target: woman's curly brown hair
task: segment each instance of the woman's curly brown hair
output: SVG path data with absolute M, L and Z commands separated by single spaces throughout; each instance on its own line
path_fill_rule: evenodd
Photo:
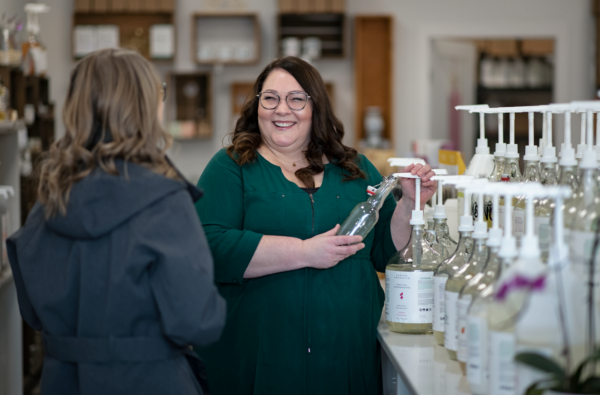
M 264 82 L 271 72 L 276 69 L 282 69 L 291 74 L 310 97 L 313 102 L 312 125 L 308 147 L 304 153 L 310 166 L 297 170 L 295 174 L 307 188 L 313 188 L 315 184 L 313 176 L 324 172 L 323 155 L 331 162 L 345 170 L 344 181 L 365 178 L 364 174 L 356 163 L 358 151 L 341 143 L 345 133 L 343 125 L 333 112 L 325 85 L 318 71 L 308 63 L 296 57 L 285 57 L 274 61 L 267 65 L 258 77 L 253 87 L 250 98 L 244 105 L 232 136 L 231 144 L 227 148 L 227 153 L 240 166 L 255 160 L 257 156 L 257 150 L 262 143 L 261 135 L 258 124 L 258 112 L 259 100 L 257 96 L 262 90 Z

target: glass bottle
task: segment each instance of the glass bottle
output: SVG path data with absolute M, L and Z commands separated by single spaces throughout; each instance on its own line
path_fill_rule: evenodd
M 379 219 L 379 211 L 387 197 L 398 182 L 398 177 L 393 175 L 388 175 L 382 182 L 380 187 L 374 191 L 370 191 L 372 194 L 367 201 L 357 204 L 353 210 L 343 223 L 335 235 L 360 235 L 364 239 L 373 228 Z
M 505 209 L 505 199 L 503 195 L 499 200 L 498 206 L 499 218 L 499 226 L 503 231 L 505 227 L 505 225 L 504 227 L 505 217 L 504 213 Z M 510 177 L 507 173 L 503 174 L 501 178 L 501 182 L 510 182 Z
M 522 182 L 522 175 L 519 166 L 519 157 L 506 157 L 506 164 L 504 173 L 508 174 L 510 178 L 510 182 Z
M 501 181 L 502 174 L 506 173 L 505 169 L 505 165 L 506 163 L 504 155 L 500 156 L 501 155 L 494 155 L 493 162 L 494 160 L 494 165 L 492 171 L 487 179 L 491 182 L 497 182 Z
M 520 231 L 514 230 L 515 236 L 522 235 L 526 225 L 525 212 L 526 200 L 524 195 L 520 195 L 515 198 L 516 201 L 514 206 L 513 223 L 513 229 L 520 227 Z M 524 183 L 535 182 L 540 182 L 539 169 L 539 162 L 536 158 L 531 160 L 525 160 L 525 171 L 523 177 Z M 537 205 L 537 200 L 534 200 L 534 205 Z
M 471 217 L 461 216 L 461 225 L 459 228 L 459 239 L 457 247 L 453 254 L 447 259 L 436 269 L 434 277 L 434 297 L 433 306 L 434 310 L 433 317 L 433 331 L 435 339 L 439 345 L 444 345 L 446 308 L 445 289 L 448 279 L 466 263 L 470 257 L 472 251 L 473 243 L 472 235 L 473 227 L 466 219 Z
M 47 71 L 47 49 L 41 40 L 39 18 L 40 13 L 48 12 L 49 8 L 43 4 L 30 3 L 25 6 L 25 10 L 27 14 L 27 26 L 26 24 L 27 37 L 25 41 L 22 45 L 22 67 L 25 75 L 44 75 Z
M 473 250 L 468 261 L 452 274 L 448 279 L 444 292 L 446 304 L 444 343 L 450 359 L 455 360 L 457 359 L 459 332 L 461 325 L 460 316 L 463 312 L 463 320 L 466 315 L 465 303 L 459 303 L 459 294 L 464 285 L 475 275 L 480 272 L 488 258 L 488 250 L 486 245 L 487 233 L 487 224 L 482 222 L 475 223 L 476 231 L 472 236 L 473 240 Z
M 576 194 L 569 199 L 565 201 L 563 212 L 564 218 L 565 236 L 566 240 L 570 240 L 570 230 L 573 224 L 575 218 L 580 211 L 584 210 L 587 206 L 593 202 L 594 198 L 598 191 L 598 184 L 597 177 L 598 171 L 594 168 L 580 168 L 581 174 L 581 179 L 579 183 L 579 188 Z
M 537 236 L 538 234 L 541 255 L 541 259 L 543 262 L 547 262 L 550 245 L 550 220 L 554 210 L 554 200 L 548 197 L 537 199 L 537 204 L 534 203 L 534 231 Z M 542 185 L 550 186 L 559 184 L 556 174 L 555 162 L 542 162 L 542 170 L 543 178 Z
M 435 251 L 439 253 L 443 260 L 447 259 L 452 253 L 456 250 L 458 243 L 452 239 L 449 233 L 449 229 L 447 223 L 447 218 L 437 218 L 434 214 L 434 227 L 433 229 L 437 238 L 437 244 L 432 244 L 431 246 Z
M 391 258 L 386 267 L 386 302 L 385 306 L 386 318 L 390 331 L 399 333 L 422 334 L 430 333 L 432 328 L 433 292 L 433 276 L 435 269 L 442 261 L 441 256 L 430 247 L 423 237 L 424 231 L 424 223 L 412 225 L 411 239 L 405 248 L 397 253 Z

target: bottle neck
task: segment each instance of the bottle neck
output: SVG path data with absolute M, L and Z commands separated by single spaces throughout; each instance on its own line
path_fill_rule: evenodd
M 474 262 L 484 263 L 487 259 L 489 250 L 486 244 L 487 239 L 482 238 L 473 239 L 473 243 L 474 243 L 472 256 L 470 260 Z
M 558 181 L 556 173 L 556 168 L 555 163 L 549 163 L 547 162 L 542 164 L 541 176 L 542 184 L 545 185 L 557 185 Z
M 413 265 L 419 265 L 421 264 L 423 252 L 422 247 L 422 240 L 424 232 L 424 229 L 423 225 L 413 225 L 411 235 L 411 242 L 410 240 L 412 251 L 412 261 Z
M 391 177 L 385 177 L 381 185 L 376 191 L 374 195 L 370 196 L 367 202 L 376 209 L 379 210 L 382 206 L 385 200 L 390 193 L 397 184 L 399 178 Z
M 525 161 L 525 172 L 523 177 L 524 181 L 529 182 L 538 182 L 540 181 L 539 170 L 538 162 L 536 161 Z
M 456 253 L 470 253 L 472 249 L 473 246 L 472 231 L 462 231 L 460 232 L 459 233 L 459 239 L 457 248 Z
M 488 260 L 484 269 L 485 273 L 494 273 L 495 278 L 499 277 L 502 268 L 501 261 L 498 256 L 499 247 L 493 247 L 495 248 L 490 248 Z
M 507 158 L 507 162 L 505 168 L 505 173 L 509 174 L 510 176 L 510 182 L 520 182 L 522 181 L 522 177 L 519 166 L 518 159 L 519 158 Z
M 561 185 L 566 185 L 570 186 L 573 193 L 577 191 L 578 187 L 577 178 L 577 171 L 576 167 L 572 166 L 565 166 L 561 168 L 561 175 L 559 183 Z
M 501 176 L 504 172 L 505 164 L 505 159 L 504 157 L 500 157 L 494 156 L 493 160 L 494 162 L 494 166 L 492 171 L 489 177 L 488 178 L 490 181 L 495 182 L 500 181 Z

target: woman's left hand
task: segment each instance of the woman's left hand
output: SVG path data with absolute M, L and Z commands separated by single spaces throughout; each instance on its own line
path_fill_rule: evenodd
M 420 205 L 421 209 L 425 203 L 430 199 L 437 190 L 435 181 L 430 180 L 435 174 L 431 169 L 431 165 L 411 164 L 404 169 L 404 172 L 409 172 L 414 175 L 421 177 L 421 184 Z M 411 178 L 401 178 L 400 182 L 402 189 L 402 199 L 408 199 L 404 203 L 409 203 L 414 210 L 415 202 L 415 180 Z

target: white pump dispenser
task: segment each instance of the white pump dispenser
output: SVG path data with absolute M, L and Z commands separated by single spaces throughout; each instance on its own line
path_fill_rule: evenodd
M 577 149 L 575 157 L 579 161 L 583 158 L 583 154 L 586 149 L 586 127 L 587 121 L 586 123 L 587 114 L 585 110 L 581 111 L 580 109 L 581 116 L 580 137 L 580 141 L 578 145 L 577 144 Z
M 477 143 L 476 152 L 468 166 L 464 174 L 473 176 L 476 178 L 481 178 L 489 176 L 493 167 L 493 157 L 490 153 L 487 140 L 485 137 L 485 126 L 484 111 L 490 107 L 487 105 L 473 105 L 469 106 L 456 106 L 455 110 L 467 110 L 473 113 L 479 113 L 480 135 Z

